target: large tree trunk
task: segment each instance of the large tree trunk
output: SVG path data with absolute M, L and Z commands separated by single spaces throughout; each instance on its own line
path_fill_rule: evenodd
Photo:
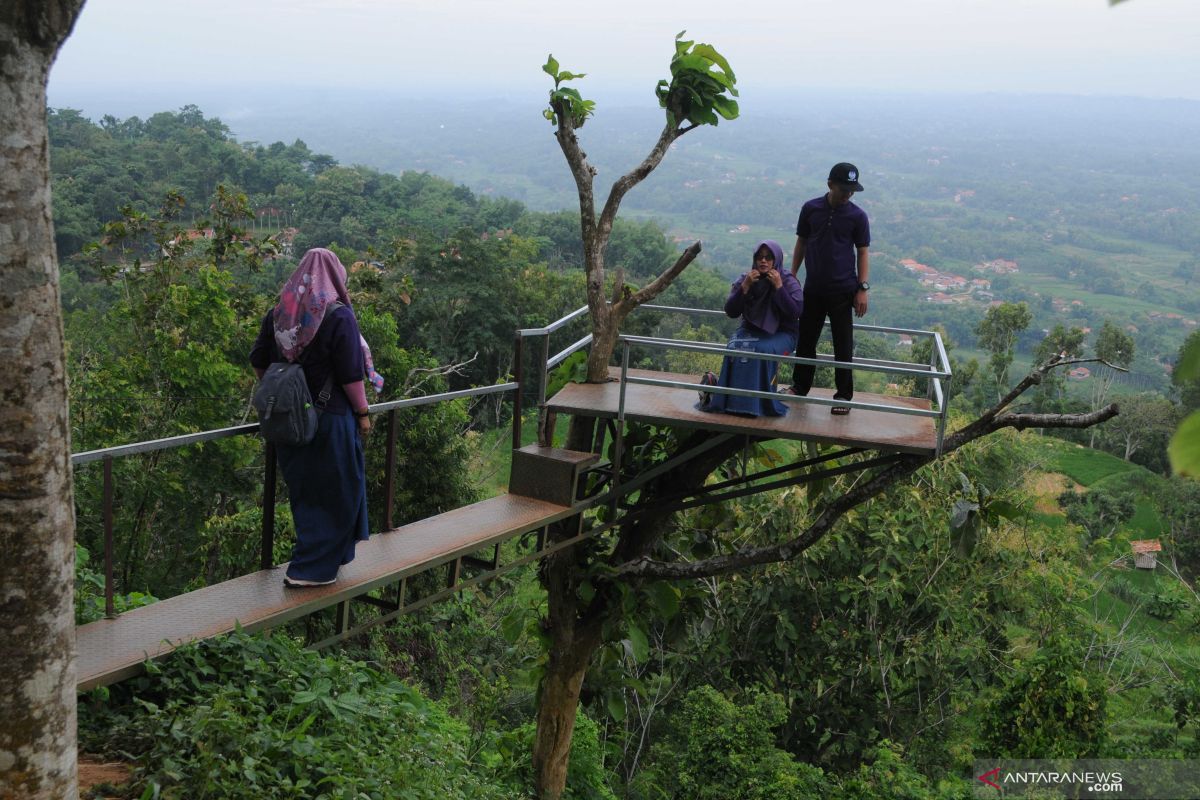
M 548 557 L 542 564 L 541 579 L 547 591 L 548 610 L 546 626 L 551 638 L 546 671 L 542 679 L 537 714 L 537 725 L 532 754 L 536 795 L 541 800 L 559 800 L 565 788 L 570 750 L 582 683 L 592 656 L 601 642 L 600 627 L 594 614 L 590 622 L 582 622 L 578 588 L 584 571 L 576 562 L 576 548 L 568 548 Z M 567 521 L 551 528 L 550 537 L 553 542 L 571 537 L 578 519 Z
M 592 658 L 603 642 L 604 623 L 620 611 L 619 594 L 612 584 L 602 585 L 586 605 L 579 599 L 578 586 L 587 573 L 571 547 L 543 561 L 541 579 L 547 591 L 548 608 L 547 629 L 551 637 L 550 652 L 538 702 L 537 728 L 532 755 L 538 800 L 559 800 L 565 788 L 571 744 L 582 684 Z M 609 561 L 613 566 L 648 555 L 667 529 L 675 512 L 661 508 L 660 497 L 694 490 L 703 485 L 705 478 L 736 451 L 740 444 L 732 439 L 659 478 L 646 488 L 638 507 L 642 513 L 636 521 L 623 526 Z M 591 434 L 594 418 L 573 417 L 571 432 L 577 432 L 580 443 Z M 710 433 L 698 432 L 679 445 L 680 453 L 702 442 Z M 575 522 L 569 521 L 560 529 L 551 531 L 551 538 L 560 540 L 573 534 Z
M 0 357 L 7 366 L 0 402 L 0 554 L 0 721 L 0 798 L 77 798 L 73 580 L 74 530 L 65 367 L 57 266 L 51 220 L 45 87 L 51 63 L 82 8 L 82 0 L 7 0 L 0 8 L 0 202 Z

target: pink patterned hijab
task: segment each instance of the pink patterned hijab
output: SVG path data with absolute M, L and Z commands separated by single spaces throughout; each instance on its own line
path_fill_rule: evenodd
M 322 248 L 313 248 L 306 252 L 295 271 L 285 284 L 273 312 L 274 335 L 280 354 L 289 362 L 295 362 L 306 347 L 315 337 L 331 304 L 338 301 L 352 308 L 346 288 L 346 268 L 332 251 Z M 382 390 L 383 378 L 375 371 L 369 346 L 360 334 L 360 342 L 365 361 L 368 379 L 377 393 Z

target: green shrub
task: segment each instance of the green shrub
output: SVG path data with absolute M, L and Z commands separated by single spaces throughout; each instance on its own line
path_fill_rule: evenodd
M 1181 588 L 1173 583 L 1169 583 L 1158 587 L 1150 597 L 1147 606 L 1147 613 L 1154 618 L 1165 621 L 1173 620 L 1189 607 L 1190 596 Z
M 711 687 L 706 686 L 690 691 L 680 710 L 666 720 L 664 737 L 651 748 L 648 765 L 635 780 L 635 796 L 643 798 L 669 798 L 683 800 L 784 800 L 791 798 L 803 800 L 825 796 L 826 781 L 821 769 L 795 761 L 792 755 L 776 747 L 773 730 L 784 722 L 787 712 L 781 696 L 764 692 L 752 694 L 740 704 L 735 704 Z
M 1103 676 L 1085 669 L 1082 658 L 1083 644 L 1059 636 L 1043 644 L 1029 660 L 1015 662 L 1013 671 L 985 718 L 983 736 L 988 755 L 1013 758 L 1096 757 L 1107 738 L 1106 719 L 1107 688 Z
M 108 751 L 119 749 L 138 764 L 134 782 L 145 798 L 178 798 L 182 800 L 303 798 L 307 800 L 342 798 L 500 800 L 524 795 L 492 781 L 483 763 L 496 760 L 488 754 L 473 760 L 468 757 L 466 726 L 407 686 L 359 662 L 309 652 L 285 636 L 258 637 L 239 633 L 182 648 L 160 664 L 148 664 L 148 675 L 114 689 L 107 704 L 81 707 L 80 734 L 86 748 Z
M 866 797 L 875 800 L 966 800 L 971 797 L 973 788 L 969 780 L 946 778 L 935 784 L 905 760 L 903 749 L 899 744 L 884 740 L 874 751 L 870 762 L 862 765 L 856 773 L 842 779 L 838 790 L 824 793 L 821 797 L 830 800 L 861 800 Z
M 75 547 L 75 590 L 74 595 L 76 624 L 81 625 L 101 619 L 105 616 L 105 584 L 104 575 L 91 567 L 91 556 L 86 548 L 77 543 Z M 134 592 L 126 594 L 114 594 L 114 608 L 117 614 L 157 602 L 157 598 L 147 593 Z
M 577 716 L 569 757 L 566 786 L 562 800 L 617 800 L 608 784 L 609 776 L 604 766 L 604 755 L 599 725 L 580 710 Z M 537 724 L 530 721 L 513 731 L 498 735 L 492 751 L 498 754 L 497 776 L 506 782 L 524 787 L 532 797 L 533 775 L 530 755 Z

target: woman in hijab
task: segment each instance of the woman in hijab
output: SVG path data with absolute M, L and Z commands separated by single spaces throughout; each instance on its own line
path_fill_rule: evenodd
M 357 541 L 368 539 L 364 450 L 361 439 L 371 428 L 363 377 L 370 381 L 377 393 L 382 387 L 382 378 L 374 371 L 370 350 L 361 335 L 346 289 L 346 270 L 335 254 L 324 248 L 309 249 L 281 291 L 278 304 L 265 315 L 249 359 L 260 379 L 269 364 L 280 361 L 301 363 L 312 398 L 318 398 L 323 388 L 331 386 L 330 396 L 320 414 L 316 437 L 306 446 L 277 446 L 278 461 L 287 485 L 297 539 L 284 581 L 290 587 L 318 586 L 335 582 L 340 566 L 353 560 Z
M 728 316 L 741 319 L 741 324 L 728 345 L 729 349 L 789 356 L 794 349 L 798 328 L 798 319 L 803 307 L 803 289 L 796 277 L 783 268 L 781 246 L 774 241 L 765 239 L 755 247 L 751 269 L 733 282 L 724 310 Z M 718 385 L 733 388 L 772 392 L 776 389 L 777 362 L 732 356 L 724 358 Z M 787 405 L 777 400 L 746 397 L 712 393 L 703 408 L 708 411 L 718 411 L 754 416 L 784 416 L 787 412 Z

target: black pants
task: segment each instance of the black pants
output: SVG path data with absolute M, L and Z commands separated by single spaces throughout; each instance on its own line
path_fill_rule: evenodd
M 816 358 L 816 348 L 826 317 L 830 320 L 830 324 L 836 361 L 851 362 L 853 355 L 853 306 L 855 291 L 826 295 L 816 294 L 805 291 L 804 296 L 804 308 L 800 318 L 796 350 L 796 357 Z M 800 395 L 807 395 L 812 386 L 815 366 L 796 364 L 793 373 L 793 390 Z M 852 370 L 840 368 L 835 370 L 836 399 L 852 400 L 854 395 Z

